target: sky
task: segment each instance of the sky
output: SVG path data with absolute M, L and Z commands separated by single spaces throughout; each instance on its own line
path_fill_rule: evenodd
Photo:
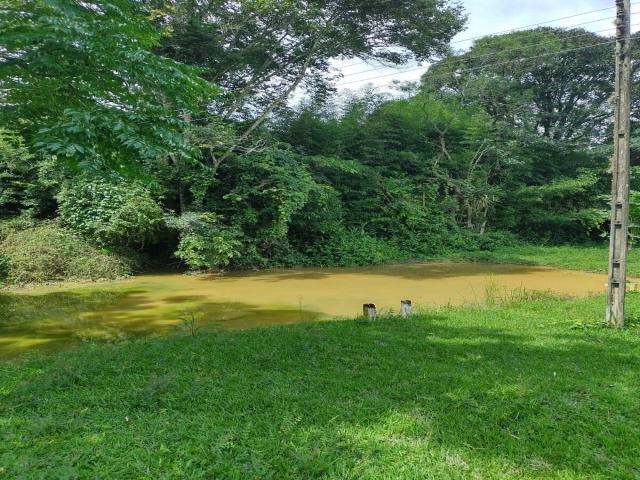
M 468 17 L 466 29 L 454 38 L 452 46 L 458 49 L 464 50 L 470 47 L 472 42 L 466 39 L 544 22 L 544 26 L 563 27 L 579 27 L 605 35 L 614 34 L 613 21 L 615 10 L 615 0 L 461 0 Z M 417 81 L 427 68 L 412 64 L 401 69 L 381 68 L 379 64 L 365 64 L 356 60 L 347 60 L 334 62 L 335 69 L 345 75 L 337 84 L 339 91 L 357 90 L 371 84 L 381 90 L 388 90 L 392 80 L 407 81 Z M 631 0 L 631 23 L 633 32 L 640 30 L 640 0 Z M 601 11 L 582 15 L 582 12 L 605 9 Z M 554 20 L 571 16 L 575 17 Z

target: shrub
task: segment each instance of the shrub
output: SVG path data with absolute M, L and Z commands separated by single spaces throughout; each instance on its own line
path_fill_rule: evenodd
M 225 266 L 238 254 L 238 249 L 241 243 L 237 238 L 239 234 L 234 230 L 220 224 L 215 214 L 207 213 L 188 212 L 179 217 L 166 219 L 167 224 L 179 232 L 180 238 L 177 250 L 174 254 L 183 261 L 190 268 L 196 270 L 211 270 Z
M 488 232 L 482 235 L 477 235 L 477 241 L 479 250 L 492 251 L 502 247 L 509 247 L 522 245 L 522 241 L 515 235 L 508 232 L 499 231 L 497 232 Z
M 394 242 L 373 237 L 365 233 L 355 230 L 342 230 L 336 232 L 327 242 L 315 244 L 308 254 L 313 257 L 313 263 L 329 266 L 352 266 L 374 264 L 380 264 L 396 260 L 401 260 L 407 258 L 407 254 L 400 249 Z
M 141 246 L 154 241 L 163 224 L 163 211 L 143 186 L 133 183 L 116 183 L 93 179 L 91 180 L 81 180 L 65 186 L 59 194 L 59 214 L 64 224 L 91 240 L 103 245 L 118 246 Z
M 9 263 L 9 258 L 3 255 L 0 255 L 0 283 L 2 283 L 6 282 L 9 275 L 10 264 Z
M 31 215 L 26 214 L 13 218 L 9 220 L 0 221 L 0 244 L 12 233 L 16 231 L 23 230 L 34 227 L 38 225 L 38 221 L 30 216 Z
M 6 234 L 0 245 L 0 262 L 4 267 L 6 281 L 11 284 L 39 283 L 52 281 L 114 279 L 131 274 L 131 266 L 124 260 L 111 253 L 99 250 L 91 246 L 68 230 L 59 226 L 56 222 L 42 222 L 36 226 L 24 229 L 14 228 Z

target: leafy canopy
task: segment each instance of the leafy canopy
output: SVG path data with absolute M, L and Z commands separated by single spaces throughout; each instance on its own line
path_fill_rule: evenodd
M 156 0 L 150 3 L 164 13 L 159 20 L 170 32 L 162 41 L 162 52 L 183 63 L 200 66 L 205 69 L 206 77 L 222 87 L 224 94 L 214 106 L 217 113 L 227 119 L 252 119 L 255 123 L 249 128 L 250 132 L 280 106 L 300 84 L 310 93 L 325 99 L 331 90 L 331 60 L 337 58 L 357 58 L 401 65 L 411 60 L 425 60 L 447 53 L 449 40 L 461 30 L 465 19 L 457 2 L 446 0 L 290 0 Z
M 182 131 L 185 123 L 180 114 L 184 111 L 195 111 L 213 97 L 216 89 L 199 77 L 197 70 L 150 52 L 160 39 L 160 34 L 142 14 L 138 3 L 130 0 L 97 0 L 84 2 L 73 0 L 3 0 L 0 12 L 0 88 L 0 123 L 13 125 L 29 142 L 41 151 L 67 159 L 76 164 L 117 168 L 129 161 L 160 156 L 174 151 L 191 157 L 197 153 L 183 138 Z

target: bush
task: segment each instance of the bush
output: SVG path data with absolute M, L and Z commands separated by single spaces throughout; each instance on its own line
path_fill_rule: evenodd
M 8 278 L 10 266 L 8 257 L 7 257 L 3 255 L 1 256 L 0 257 L 0 284 L 6 282 Z
M 65 186 L 59 195 L 59 214 L 64 224 L 91 240 L 103 245 L 116 246 L 143 246 L 154 241 L 163 224 L 163 211 L 144 187 L 134 183 L 116 183 L 92 179 L 94 180 L 81 180 Z
M 16 217 L 9 220 L 0 221 L 0 243 L 2 243 L 8 236 L 16 231 L 23 230 L 34 227 L 38 225 L 38 221 L 33 218 L 27 214 Z
M 166 219 L 167 224 L 177 230 L 180 236 L 178 247 L 174 255 L 182 260 L 190 268 L 196 270 L 211 270 L 222 267 L 227 266 L 238 253 L 238 248 L 242 243 L 236 238 L 240 235 L 234 230 L 220 225 L 216 216 L 211 213 L 204 213 L 188 212 L 179 217 Z
M 497 231 L 499 232 L 488 232 L 482 235 L 477 235 L 478 249 L 484 251 L 493 251 L 501 247 L 510 247 L 522 245 L 524 243 L 517 236 L 509 232 Z
M 131 274 L 131 265 L 121 258 L 111 253 L 99 250 L 89 245 L 68 230 L 59 226 L 56 222 L 42 222 L 36 226 L 24 229 L 14 228 L 10 230 L 0 244 L 0 272 L 4 269 L 6 282 L 12 284 L 40 283 L 53 281 L 115 279 Z
M 373 237 L 365 233 L 354 230 L 342 230 L 333 235 L 328 242 L 315 244 L 308 253 L 313 259 L 313 263 L 328 266 L 354 266 L 384 263 L 408 258 L 407 253 L 402 251 L 394 242 Z

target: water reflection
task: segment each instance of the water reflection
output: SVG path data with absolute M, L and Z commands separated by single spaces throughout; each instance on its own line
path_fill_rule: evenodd
M 352 317 L 358 314 L 363 303 L 375 302 L 380 309 L 398 309 L 400 299 L 411 298 L 416 305 L 459 304 L 483 300 L 487 286 L 494 283 L 502 288 L 524 288 L 532 290 L 551 290 L 560 294 L 583 295 L 604 290 L 605 276 L 583 272 L 555 270 L 551 268 L 511 265 L 469 264 L 415 264 L 343 269 L 310 269 L 189 276 L 173 274 L 169 275 L 141 276 L 130 280 L 99 285 L 63 286 L 0 294 L 0 357 L 10 357 L 31 349 L 53 349 L 87 340 L 116 341 L 123 338 L 172 332 L 188 323 L 198 322 L 198 328 L 242 329 L 260 325 L 271 325 L 320 320 L 335 317 Z

